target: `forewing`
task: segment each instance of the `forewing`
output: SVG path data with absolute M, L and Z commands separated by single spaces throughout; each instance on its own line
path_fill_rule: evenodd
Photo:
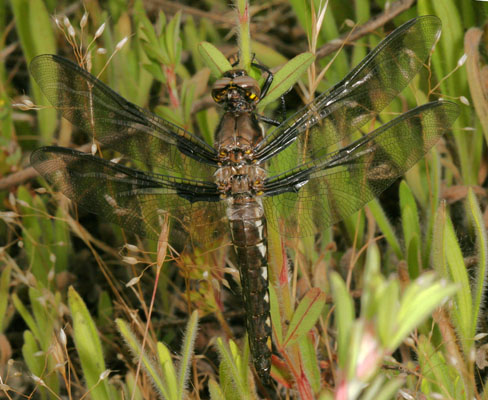
M 293 148 L 289 153 L 293 157 L 278 158 L 277 162 L 281 164 L 289 162 L 289 165 L 296 165 L 298 156 L 299 163 L 305 163 L 319 156 L 330 146 L 341 141 L 373 118 L 391 102 L 408 84 L 418 72 L 428 57 L 440 33 L 441 23 L 436 16 L 424 16 L 409 21 L 391 33 L 357 66 L 340 82 L 327 92 L 321 94 L 310 104 L 305 107 L 268 134 L 258 146 L 256 157 L 263 161 L 278 153 L 293 143 Z M 272 168 L 275 160 L 270 160 Z
M 400 116 L 341 150 L 302 165 L 294 169 L 268 179 L 265 184 L 265 196 L 263 200 L 269 225 L 285 236 L 294 237 L 310 235 L 335 223 L 352 214 L 383 191 L 421 159 L 424 155 L 452 125 L 459 113 L 457 105 L 451 102 L 437 101 L 420 106 Z
M 56 189 L 90 212 L 100 215 L 106 220 L 115 223 L 128 230 L 142 236 L 158 240 L 166 215 L 169 219 L 172 233 L 189 233 L 197 242 L 206 242 L 222 235 L 226 228 L 221 219 L 225 216 L 223 205 L 219 200 L 219 195 L 215 183 L 183 179 L 138 171 L 88 154 L 60 147 L 43 147 L 34 151 L 31 156 L 31 163 L 40 174 Z
M 130 157 L 158 168 L 169 170 L 188 177 L 206 179 L 212 176 L 216 162 L 216 151 L 200 139 L 181 128 L 148 111 L 141 108 L 126 100 L 92 75 L 72 62 L 59 56 L 46 54 L 35 57 L 30 64 L 30 72 L 51 104 L 61 112 L 62 116 L 104 145 Z M 202 168 L 202 163 L 208 164 L 208 168 Z

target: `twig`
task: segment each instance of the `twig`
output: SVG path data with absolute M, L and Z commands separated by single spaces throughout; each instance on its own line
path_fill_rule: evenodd
M 317 51 L 316 56 L 318 58 L 324 57 L 338 50 L 344 43 L 349 44 L 370 33 L 382 26 L 412 6 L 415 0 L 399 0 L 392 4 L 387 10 L 355 29 L 352 33 L 348 32 L 340 37 L 329 42 L 323 46 Z
M 27 167 L 27 168 L 12 174 L 0 179 L 0 190 L 5 190 L 23 183 L 24 182 L 37 176 L 38 172 L 32 167 Z M 91 148 L 92 144 L 91 142 L 81 146 L 75 149 L 84 152 L 88 152 Z

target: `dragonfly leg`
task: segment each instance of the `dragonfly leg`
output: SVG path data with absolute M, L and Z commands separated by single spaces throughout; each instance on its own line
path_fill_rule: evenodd
M 257 116 L 258 120 L 273 126 L 278 126 L 282 123 L 280 121 L 267 117 L 263 115 L 257 115 L 256 113 L 256 118 Z

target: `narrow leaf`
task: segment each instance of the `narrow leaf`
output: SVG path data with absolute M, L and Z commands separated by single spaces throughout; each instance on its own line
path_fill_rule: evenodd
M 207 42 L 201 42 L 198 46 L 198 50 L 204 61 L 206 65 L 210 68 L 212 75 L 216 78 L 220 78 L 223 74 L 225 72 L 233 68 L 232 66 L 220 50 L 219 50 L 213 45 Z
M 468 209 L 470 213 L 477 240 L 477 252 L 478 262 L 476 268 L 476 276 L 473 282 L 473 324 L 471 328 L 471 333 L 474 337 L 477 325 L 482 321 L 478 321 L 479 314 L 482 302 L 484 292 L 485 292 L 488 257 L 487 238 L 483 217 L 477 200 L 471 188 L 470 187 L 468 194 Z
M 266 105 L 274 101 L 289 90 L 298 80 L 312 63 L 315 58 L 313 54 L 308 52 L 306 53 L 302 53 L 295 57 L 282 67 L 275 75 L 272 83 L 265 98 L 259 103 L 259 109 L 262 109 Z
M 11 313 L 7 311 L 9 295 L 9 288 L 11 280 L 11 276 L 12 266 L 6 265 L 1 272 L 0 277 L 0 332 L 6 332 L 7 319 Z
M 468 342 L 472 344 L 471 325 L 476 322 L 472 320 L 473 312 L 472 296 L 471 292 L 470 281 L 461 250 L 450 217 L 446 216 L 445 235 L 444 237 L 445 243 L 446 258 L 452 282 L 460 284 L 460 289 L 456 294 L 455 299 L 456 305 L 453 309 L 453 313 L 455 318 L 458 331 L 461 335 L 461 338 L 464 345 L 471 346 Z
M 284 343 L 286 347 L 299 339 L 309 331 L 312 329 L 320 315 L 326 300 L 326 295 L 318 288 L 311 288 L 306 294 L 298 306 L 292 317 L 290 324 Z
M 430 316 L 435 308 L 441 305 L 444 300 L 455 293 L 457 289 L 456 285 L 448 284 L 444 282 L 432 282 L 434 278 L 434 274 L 425 274 L 408 286 L 402 299 L 400 308 L 395 316 L 397 328 L 385 345 L 390 351 L 394 351 L 414 328 Z
M 248 384 L 240 379 L 240 375 L 238 366 L 234 356 L 228 346 L 227 347 L 220 337 L 216 342 L 218 351 L 220 355 L 221 361 L 223 364 L 222 366 L 233 382 L 234 384 L 234 388 L 237 392 L 239 398 L 249 398 L 249 388 Z
M 334 272 L 330 275 L 332 292 L 336 309 L 334 314 L 338 333 L 338 358 L 340 367 L 345 368 L 347 362 L 350 354 L 349 343 L 349 338 L 351 334 L 351 330 L 354 320 L 354 307 L 352 298 L 348 292 L 345 284 L 340 275 Z
M 313 333 L 311 332 L 307 335 L 302 336 L 299 340 L 301 363 L 304 369 L 311 386 L 312 386 L 314 392 L 318 393 L 320 390 L 320 383 L 321 379 L 319 367 L 319 363 L 317 357 L 317 352 L 313 342 L 315 342 Z
M 198 311 L 194 310 L 192 314 L 186 328 L 183 344 L 181 352 L 181 360 L 179 369 L 178 374 L 178 398 L 183 398 L 183 394 L 188 380 L 189 373 L 190 363 L 193 353 L 195 339 L 198 327 Z
M 399 241 L 393 228 L 385 213 L 378 200 L 379 199 L 374 199 L 367 206 L 373 215 L 375 220 L 389 245 L 390 245 L 398 258 L 403 258 L 403 253 Z
M 173 399 L 170 394 L 170 390 L 161 377 L 158 368 L 153 363 L 152 358 L 148 357 L 147 353 L 142 351 L 140 344 L 126 322 L 120 319 L 116 319 L 117 328 L 128 346 L 136 358 L 141 358 L 142 364 L 147 374 L 157 389 L 165 399 Z
M 68 292 L 68 303 L 73 321 L 73 336 L 77 352 L 80 358 L 80 362 L 83 370 L 83 375 L 88 387 L 91 391 L 91 398 L 110 400 L 112 397 L 106 380 L 102 382 L 99 381 L 101 374 L 106 370 L 100 338 L 94 322 L 85 304 L 82 299 L 72 286 Z
M 223 393 L 216 381 L 210 378 L 209 385 L 210 399 L 213 400 L 225 400 L 225 398 Z
M 276 291 L 273 285 L 269 285 L 270 308 L 270 312 L 273 332 L 277 343 L 276 343 L 278 347 L 281 347 L 283 343 L 283 330 L 280 316 L 279 303 L 276 295 Z
M 179 389 L 177 375 L 169 349 L 162 343 L 158 341 L 157 346 L 157 352 L 160 364 L 162 368 L 165 384 L 165 388 L 167 388 L 168 394 L 168 399 L 179 399 L 183 397 L 178 397 L 178 391 Z

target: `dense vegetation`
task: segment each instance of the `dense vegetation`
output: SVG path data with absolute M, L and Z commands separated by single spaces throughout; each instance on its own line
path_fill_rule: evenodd
M 487 3 L 465 0 L 329 1 L 326 11 L 319 1 L 286 0 L 250 2 L 250 20 L 236 17 L 242 4 L 216 0 L 191 2 L 121 1 L 10 0 L 0 4 L 0 393 L 6 398 L 140 399 L 165 398 L 257 398 L 267 391 L 278 398 L 369 399 L 411 398 L 488 399 L 485 383 L 487 317 L 484 296 L 487 262 L 487 143 L 488 139 L 485 28 Z M 209 42 L 230 59 L 238 53 L 237 32 L 241 33 L 240 48 L 249 47 L 259 62 L 276 71 L 290 59 L 303 52 L 315 53 L 316 62 L 285 97 L 288 114 L 344 77 L 387 34 L 411 18 L 432 13 L 442 20 L 443 32 L 430 61 L 404 92 L 363 133 L 383 124 L 406 110 L 440 97 L 457 102 L 462 111 L 453 128 L 426 157 L 379 198 L 339 224 L 304 239 L 283 239 L 270 229 L 272 304 L 274 331 L 273 388 L 262 388 L 251 372 L 234 255 L 227 239 L 212 250 L 184 245 L 168 231 L 168 246 L 141 239 L 77 207 L 47 186 L 29 165 L 29 153 L 38 146 L 55 144 L 89 151 L 92 144 L 49 105 L 28 73 L 29 62 L 38 54 L 59 54 L 73 60 L 91 52 L 91 73 L 129 100 L 198 135 L 211 144 L 220 113 L 209 95 L 215 76 L 198 43 Z M 266 116 L 280 115 L 280 104 L 276 100 L 261 110 Z M 104 158 L 116 157 L 107 151 Z

